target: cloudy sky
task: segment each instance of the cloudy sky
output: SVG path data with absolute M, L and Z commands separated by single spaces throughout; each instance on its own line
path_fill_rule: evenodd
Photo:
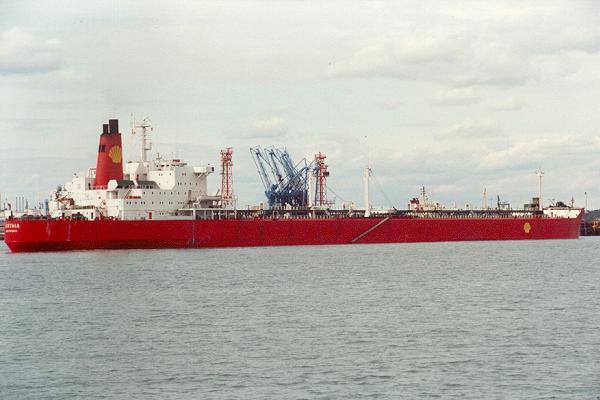
M 361 202 L 361 170 L 369 162 L 377 179 L 372 188 L 374 205 L 402 207 L 425 184 L 432 198 L 449 205 L 482 204 L 482 191 L 519 205 L 537 192 L 536 168 L 545 170 L 544 185 L 545 198 L 584 203 L 584 192 L 588 192 L 589 208 L 600 208 L 600 112 L 600 2 L 505 2 L 493 5 L 482 2 L 398 2 L 294 2 L 80 1 L 0 1 L 0 192 L 11 199 L 20 194 L 38 201 L 76 172 L 94 165 L 99 129 L 108 118 L 119 118 L 125 134 L 133 112 L 138 117 L 150 116 L 154 125 L 154 151 L 183 158 L 194 164 L 217 164 L 219 148 L 233 146 L 235 187 L 242 206 L 263 200 L 262 188 L 248 149 L 255 144 L 286 146 L 293 158 L 312 157 L 317 150 L 327 154 L 331 173 L 329 185 L 340 199 Z M 138 155 L 136 139 L 125 137 L 126 155 Z M 213 176 L 211 188 L 216 190 L 220 178 Z

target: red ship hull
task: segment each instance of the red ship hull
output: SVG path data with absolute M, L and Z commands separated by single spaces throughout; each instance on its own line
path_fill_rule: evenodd
M 5 242 L 13 252 L 53 251 L 98 249 L 171 248 L 195 248 L 294 245 L 316 245 L 456 241 L 503 240 L 575 239 L 579 237 L 581 214 L 576 218 L 546 218 L 542 217 L 510 218 L 343 218 L 317 219 L 255 219 L 201 220 L 145 220 L 133 221 L 111 220 L 11 220 L 6 223 Z

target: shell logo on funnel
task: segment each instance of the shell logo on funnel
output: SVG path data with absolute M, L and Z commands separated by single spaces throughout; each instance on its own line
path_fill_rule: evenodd
M 122 160 L 122 152 L 121 147 L 117 145 L 112 147 L 109 152 L 109 156 L 112 162 L 115 163 L 120 163 Z

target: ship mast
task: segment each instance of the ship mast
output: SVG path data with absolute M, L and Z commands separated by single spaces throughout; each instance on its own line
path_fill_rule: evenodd
M 369 166 L 367 166 L 364 170 L 364 195 L 365 211 L 364 216 L 366 217 L 370 217 L 371 211 L 371 207 L 369 197 L 369 178 L 371 174 L 371 170 Z
M 542 180 L 544 173 L 540 168 L 536 173 L 539 179 L 539 190 L 538 194 L 539 208 L 540 211 L 543 211 L 542 192 Z
M 482 210 L 487 210 L 488 208 L 487 190 L 486 186 L 485 188 L 484 186 L 482 201 Z
M 141 129 L 141 161 L 146 163 L 147 159 L 147 152 L 152 149 L 152 143 L 149 136 L 150 136 L 149 132 L 154 131 L 150 123 L 150 119 L 147 117 L 137 124 L 133 119 L 132 130 L 132 135 L 136 134 L 138 129 Z

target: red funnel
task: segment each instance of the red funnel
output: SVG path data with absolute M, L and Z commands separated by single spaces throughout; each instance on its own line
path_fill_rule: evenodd
M 103 124 L 103 132 L 100 137 L 96 170 L 96 176 L 94 186 L 97 188 L 106 188 L 109 181 L 113 179 L 118 180 L 123 180 L 122 149 L 121 135 L 118 131 L 118 120 L 112 118 L 108 124 Z

